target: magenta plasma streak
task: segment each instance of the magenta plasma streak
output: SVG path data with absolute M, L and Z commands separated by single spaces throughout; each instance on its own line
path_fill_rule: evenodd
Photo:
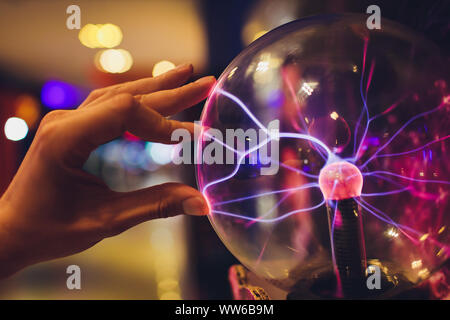
M 357 157 L 359 153 L 360 148 L 365 138 L 365 133 L 363 136 L 357 149 L 356 148 L 356 144 L 358 133 L 359 128 L 363 117 L 365 113 L 367 118 L 366 128 L 368 129 L 369 123 L 370 122 L 368 109 L 366 101 L 366 97 L 364 97 L 363 92 L 363 82 L 365 71 L 368 42 L 368 41 L 367 37 L 364 41 L 364 46 L 363 59 L 361 76 L 360 81 L 360 93 L 361 99 L 363 103 L 363 109 L 361 112 L 357 122 L 355 126 L 354 135 L 354 141 L 353 152 L 355 153 L 355 157 Z M 368 91 L 369 83 L 371 82 L 368 82 L 368 84 L 366 92 Z

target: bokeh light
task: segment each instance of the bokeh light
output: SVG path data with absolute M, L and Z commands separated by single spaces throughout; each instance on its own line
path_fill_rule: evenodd
M 175 230 L 179 224 L 180 219 L 176 218 L 177 220 L 173 222 L 159 222 L 160 225 L 156 228 L 154 228 L 150 236 L 150 242 L 152 250 L 157 254 L 158 258 L 154 261 L 154 266 L 157 283 L 158 298 L 161 300 L 177 300 L 181 299 L 180 278 L 180 262 L 177 257 L 173 255 L 174 251 L 178 249 L 179 244 L 176 239 L 180 236 L 179 230 Z M 181 256 L 185 256 L 183 252 L 179 252 Z
M 247 45 L 249 44 L 267 32 L 261 22 L 252 21 L 247 23 L 244 27 L 242 31 L 242 41 Z
M 253 37 L 252 41 L 254 41 L 262 36 L 268 32 L 267 30 L 262 30 L 257 32 L 256 32 L 254 36 Z
M 173 145 L 169 145 L 158 143 L 147 142 L 146 145 L 146 151 L 151 157 L 152 161 L 160 165 L 164 165 L 169 164 L 172 160 L 172 155 L 175 148 Z
M 122 42 L 123 36 L 121 29 L 116 25 L 109 23 L 105 24 L 87 24 L 81 28 L 78 36 L 81 43 L 85 46 L 89 48 L 112 48 L 117 46 Z
M 81 97 L 81 93 L 79 89 L 75 86 L 65 82 L 56 80 L 50 80 L 45 83 L 42 88 L 41 93 L 41 100 L 44 105 L 49 108 L 54 109 L 67 109 L 75 107 L 80 101 Z
M 170 70 L 175 68 L 175 64 L 169 61 L 165 60 L 164 60 L 155 64 L 153 68 L 152 73 L 153 77 L 156 77 Z
M 98 33 L 100 29 L 101 25 L 97 24 L 86 24 L 86 25 L 82 27 L 80 31 L 78 36 L 81 43 L 85 46 L 89 48 L 98 48 L 102 47 L 102 46 L 98 39 Z
M 251 9 L 248 14 L 241 36 L 243 43 L 247 45 L 254 41 L 269 31 L 279 26 L 294 20 L 298 17 L 299 8 L 301 8 L 303 3 L 302 1 L 294 0 L 272 1 L 274 0 L 261 0 L 253 2 Z
M 24 139 L 27 135 L 28 131 L 28 127 L 26 122 L 22 119 L 17 117 L 10 117 L 6 122 L 4 126 L 4 132 L 7 139 L 14 141 L 18 141 Z
M 123 149 L 121 153 L 122 157 L 123 163 L 127 168 L 142 168 L 146 165 L 147 157 L 145 151 L 145 146 L 143 142 L 137 141 L 123 141 Z
M 103 24 L 99 29 L 97 33 L 97 39 L 101 46 L 108 48 L 112 48 L 117 46 L 121 43 L 123 36 L 121 29 L 117 26 L 113 24 Z
M 39 103 L 36 98 L 32 96 L 27 94 L 23 94 L 18 97 L 15 102 L 15 115 L 19 118 L 23 119 L 27 124 L 29 128 L 35 127 L 40 117 L 41 113 Z
M 97 55 L 99 63 L 95 65 L 100 65 L 102 71 L 112 73 L 123 73 L 127 71 L 131 68 L 133 64 L 133 60 L 131 54 L 127 50 L 123 49 L 108 49 L 100 52 L 98 56 Z
M 181 300 L 181 297 L 179 293 L 178 292 L 170 291 L 168 292 L 166 292 L 160 295 L 160 300 Z

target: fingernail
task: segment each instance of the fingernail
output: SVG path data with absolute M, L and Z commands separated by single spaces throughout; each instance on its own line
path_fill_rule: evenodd
M 193 66 L 189 63 L 183 63 L 185 64 L 181 64 L 175 67 L 174 70 L 179 71 L 184 71 L 186 69 L 191 69 L 192 67 Z
M 211 84 L 215 82 L 216 80 L 214 76 L 206 76 L 208 77 L 204 77 L 199 79 L 194 82 L 201 85 L 203 85 L 210 83 Z
M 199 197 L 192 197 L 183 201 L 182 204 L 183 210 L 185 214 L 192 215 L 204 215 L 208 213 L 207 210 L 207 205 L 203 198 Z

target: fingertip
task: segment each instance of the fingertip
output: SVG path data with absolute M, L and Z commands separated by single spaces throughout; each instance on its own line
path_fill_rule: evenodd
M 191 73 L 189 74 L 193 73 L 193 65 L 190 63 L 184 63 L 177 66 L 173 69 L 174 72 Z
M 209 213 L 209 207 L 207 203 L 203 197 L 198 196 L 194 196 L 184 200 L 182 203 L 183 212 L 186 214 L 191 215 L 201 216 L 206 215 Z
M 182 122 L 183 127 L 187 130 L 192 134 L 194 134 L 196 129 L 196 125 L 194 123 L 190 122 Z
M 209 129 L 209 128 L 201 123 L 196 121 L 197 122 L 193 122 L 193 126 L 192 126 L 194 130 L 201 133 L 203 129 L 203 131 L 204 131 L 208 129 Z
M 201 91 L 201 95 L 202 99 L 204 99 L 210 96 L 211 92 L 213 91 L 216 84 L 216 78 L 213 76 L 206 76 L 195 81 L 194 84 L 198 86 L 198 87 Z
M 205 76 L 207 77 L 203 77 L 195 81 L 196 84 L 198 84 L 206 86 L 211 86 L 215 84 L 216 80 L 214 76 Z

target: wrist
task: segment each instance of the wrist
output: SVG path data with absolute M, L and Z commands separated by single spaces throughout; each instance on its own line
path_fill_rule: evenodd
M 26 266 L 23 255 L 21 254 L 10 227 L 11 226 L 10 221 L 11 221 L 12 211 L 9 205 L 0 199 L 0 279 L 10 276 Z

